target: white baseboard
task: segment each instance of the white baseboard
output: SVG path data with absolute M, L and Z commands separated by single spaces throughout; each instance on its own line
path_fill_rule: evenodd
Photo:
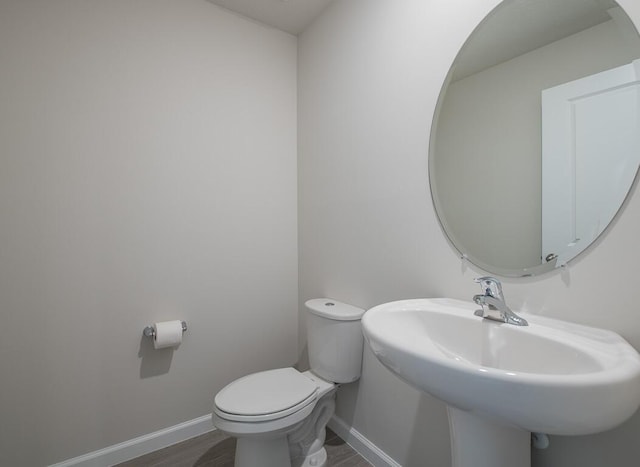
M 48 467 L 108 467 L 149 453 L 215 430 L 211 421 L 211 415 L 209 414 L 171 427 L 148 434 L 58 463 L 54 464 Z M 402 467 L 384 452 L 355 429 L 351 427 L 340 418 L 334 415 L 327 425 L 359 453 L 376 467 Z
M 214 430 L 211 419 L 211 413 L 183 423 L 114 445 L 49 466 L 50 467 L 108 467 L 169 446 L 206 433 Z
M 402 467 L 389 456 L 355 429 L 351 427 L 335 414 L 327 425 L 356 451 L 376 467 Z

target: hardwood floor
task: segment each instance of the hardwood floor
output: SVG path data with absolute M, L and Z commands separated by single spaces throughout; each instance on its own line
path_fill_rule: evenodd
M 230 438 L 218 431 L 214 431 L 148 454 L 126 462 L 118 464 L 114 467 L 233 467 L 235 448 L 235 439 Z M 327 437 L 325 445 L 328 455 L 327 467 L 372 467 L 372 465 L 363 458 L 331 430 L 327 429 Z

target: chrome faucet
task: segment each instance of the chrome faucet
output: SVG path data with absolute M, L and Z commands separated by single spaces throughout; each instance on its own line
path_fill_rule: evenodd
M 484 318 L 520 326 L 528 326 L 528 322 L 516 314 L 506 305 L 500 281 L 495 278 L 486 276 L 486 277 L 475 278 L 475 282 L 480 284 L 483 293 L 473 297 L 473 301 L 483 308 L 476 310 L 475 315 Z

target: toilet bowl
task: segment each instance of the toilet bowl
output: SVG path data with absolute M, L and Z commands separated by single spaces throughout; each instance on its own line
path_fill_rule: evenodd
M 324 447 L 326 425 L 334 412 L 336 390 L 339 385 L 356 381 L 360 376 L 362 360 L 363 339 L 360 322 L 364 310 L 329 299 L 315 299 L 305 302 L 309 314 L 307 318 L 307 335 L 311 370 L 302 372 L 292 368 L 281 368 L 252 374 L 233 381 L 215 395 L 213 422 L 218 429 L 237 438 L 235 467 L 324 467 L 327 457 Z
M 292 368 L 284 368 L 253 374 L 240 379 L 227 386 L 216 396 L 213 416 L 214 424 L 218 429 L 239 439 L 236 450 L 236 466 L 277 466 L 304 465 L 323 466 L 327 456 L 323 449 L 325 426 L 333 413 L 335 405 L 334 399 L 336 384 L 324 381 L 308 371 L 301 373 Z

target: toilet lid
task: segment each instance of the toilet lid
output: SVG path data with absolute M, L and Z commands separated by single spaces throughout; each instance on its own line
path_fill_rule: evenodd
M 272 414 L 290 409 L 300 404 L 305 405 L 314 400 L 317 386 L 314 382 L 293 368 L 281 368 L 252 374 L 241 378 L 224 387 L 215 397 L 215 406 L 220 410 L 228 414 L 233 414 L 243 416 L 254 416 Z

